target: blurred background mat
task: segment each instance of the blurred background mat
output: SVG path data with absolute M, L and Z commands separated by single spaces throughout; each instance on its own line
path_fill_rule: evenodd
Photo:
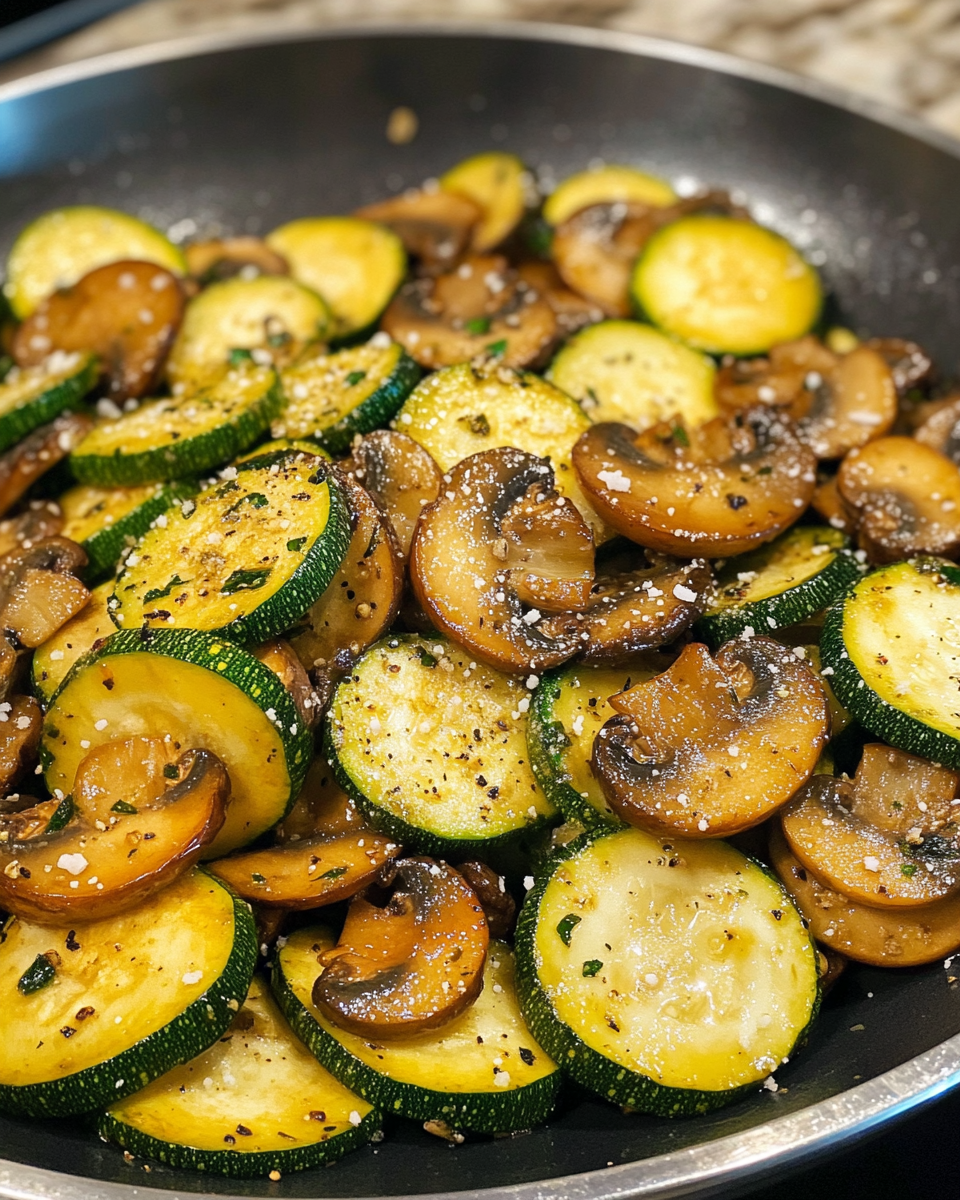
M 471 21 L 522 19 L 570 23 L 662 36 L 739 54 L 851 89 L 922 118 L 960 138 L 960 0 L 138 0 L 0 0 L 0 81 L 111 51 L 198 33 L 281 32 L 378 22 L 449 19 Z M 915 1115 L 840 1158 L 810 1164 L 809 1170 L 758 1193 L 775 1200 L 951 1200 L 960 1195 L 960 1095 L 954 1095 Z

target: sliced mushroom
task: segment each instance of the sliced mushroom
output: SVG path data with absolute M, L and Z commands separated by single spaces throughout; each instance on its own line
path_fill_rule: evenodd
M 840 495 L 836 475 L 818 474 L 817 484 L 811 502 L 811 507 L 833 528 L 849 534 L 854 532 L 855 524 L 844 506 Z
M 58 535 L 63 528 L 64 520 L 60 507 L 56 502 L 47 500 L 32 501 L 26 510 L 13 517 L 0 521 L 0 557 L 21 548 L 28 549 L 37 541 Z
M 418 600 L 434 624 L 483 661 L 509 671 L 538 670 L 564 662 L 580 648 L 580 639 L 568 616 L 543 622 L 540 607 L 524 609 L 524 597 L 568 608 L 588 603 L 593 576 L 592 537 L 573 503 L 558 494 L 549 461 L 510 447 L 470 455 L 454 467 L 445 479 L 445 490 L 422 514 L 414 536 L 410 561 L 411 580 Z
M 225 767 L 215 755 L 200 749 L 180 754 L 170 739 L 134 738 L 107 743 L 92 751 L 79 765 L 72 796 L 43 802 L 30 809 L 0 818 L 0 904 L 14 914 L 42 924 L 59 924 L 66 920 L 92 920 L 114 915 L 140 904 L 190 868 L 223 825 L 231 785 Z
M 423 508 L 434 501 L 439 494 L 443 478 L 442 471 L 430 454 L 408 435 L 389 430 L 377 430 L 357 440 L 352 447 L 351 457 L 341 464 L 342 469 L 362 486 L 387 515 L 395 533 L 405 561 L 409 556 L 414 529 Z
M 875 562 L 891 562 L 922 553 L 955 557 L 960 550 L 960 468 L 944 455 L 911 438 L 894 436 L 881 439 L 846 455 L 837 477 L 838 491 L 847 516 L 856 527 L 859 544 Z
M 181 320 L 186 299 L 177 276 L 154 263 L 127 260 L 96 268 L 70 287 L 55 291 L 19 328 L 14 340 L 14 357 L 20 366 L 38 366 L 53 351 L 89 351 L 97 355 L 108 383 L 108 396 L 119 401 L 147 394 L 160 377 L 169 350 Z
M 807 922 L 813 936 L 825 946 L 856 961 L 883 967 L 912 967 L 942 959 L 960 949 L 960 894 L 931 904 L 910 908 L 875 908 L 858 903 L 831 889 L 793 855 L 778 823 L 773 822 L 770 838 L 770 861 Z
M 814 771 L 831 726 L 827 698 L 819 679 L 806 663 L 769 638 L 729 641 L 712 659 L 705 645 L 688 644 L 670 669 L 609 700 L 619 714 L 605 723 L 594 742 L 592 766 L 611 808 L 627 822 L 657 831 L 692 837 L 728 836 L 758 824 L 787 801 Z
M 344 671 L 391 625 L 399 607 L 403 585 L 403 559 L 392 529 L 364 488 L 348 477 L 339 475 L 347 497 L 352 529 L 351 542 L 340 568 L 325 591 L 304 616 L 302 624 L 291 638 L 291 644 L 300 661 L 308 671 L 317 668 L 332 674 Z
M 460 864 L 456 869 L 473 890 L 482 906 L 491 938 L 504 939 L 512 934 L 516 913 L 516 904 L 511 894 L 507 889 L 505 878 L 482 862 L 472 860 Z
M 899 394 L 903 395 L 915 388 L 923 386 L 931 382 L 934 373 L 932 359 L 922 347 L 910 340 L 894 337 L 868 339 L 864 344 L 882 357 L 892 372 L 895 385 Z
M 880 353 L 864 344 L 841 356 L 833 353 L 811 336 L 774 347 L 767 358 L 735 362 L 724 367 L 718 375 L 716 387 L 718 403 L 729 412 L 760 404 L 777 406 L 798 422 L 799 435 L 820 459 L 834 459 L 889 432 L 897 417 L 897 392 L 892 373 Z
M 382 328 L 421 365 L 432 369 L 468 361 L 478 357 L 493 356 L 503 365 L 519 368 L 543 361 L 558 336 L 557 320 L 549 303 L 524 284 L 521 288 L 518 274 L 501 255 L 469 257 L 454 271 L 436 278 L 422 278 L 403 285 L 382 317 Z
M 89 415 L 78 413 L 63 413 L 47 425 L 39 427 L 0 457 L 0 516 L 6 514 L 31 486 L 66 457 L 94 427 L 94 421 Z
M 853 781 L 821 775 L 811 780 L 781 814 L 782 828 L 791 850 L 823 882 L 856 902 L 876 907 L 924 905 L 960 891 L 960 832 L 957 806 L 953 806 L 960 774 L 898 750 L 877 744 L 867 746 Z
M 355 832 L 366 827 L 350 798 L 339 785 L 325 757 L 319 754 L 312 761 L 297 799 L 292 809 L 274 831 L 278 843 L 285 844 L 318 837 L 331 837 Z
M 305 669 L 290 643 L 282 639 L 275 639 L 259 646 L 253 651 L 256 657 L 276 674 L 289 693 L 304 725 L 309 728 L 314 728 L 320 719 L 322 709 L 316 692 Z
M 545 299 L 555 314 L 560 332 L 565 338 L 585 326 L 601 321 L 605 314 L 599 306 L 568 287 L 552 263 L 538 260 L 531 260 L 518 264 L 518 288 L 523 285 Z
M 636 258 L 648 239 L 657 228 L 692 212 L 717 211 L 745 217 L 746 212 L 733 204 L 725 192 L 709 192 L 666 206 L 658 206 L 635 201 L 617 201 L 593 204 L 578 210 L 555 229 L 551 243 L 551 255 L 561 277 L 572 290 L 601 308 L 606 316 L 627 317 L 633 314 L 630 296 L 630 276 Z
M 432 273 L 450 269 L 468 248 L 475 227 L 483 215 L 480 206 L 464 195 L 440 190 L 409 190 L 396 197 L 360 208 L 353 215 L 387 225 L 399 237 L 410 255 L 420 260 L 424 268 Z
M 718 418 L 689 429 L 679 420 L 661 423 L 639 434 L 625 424 L 600 422 L 583 433 L 573 449 L 573 465 L 591 503 L 610 526 L 638 543 L 667 554 L 725 556 L 742 553 L 773 538 L 797 520 L 812 498 L 816 482 L 814 455 L 799 440 L 791 424 L 771 410 L 755 408 L 728 419 Z
M 398 884 L 387 906 L 380 908 L 361 896 L 352 901 L 337 947 L 321 956 L 322 970 L 313 987 L 313 1002 L 336 1026 L 367 1037 L 403 1037 L 439 1027 L 463 1011 L 475 1000 L 483 986 L 483 973 L 489 936 L 484 912 L 473 890 L 453 868 L 417 857 L 400 862 L 395 869 Z
M 22 646 L 32 648 L 39 646 L 86 606 L 91 594 L 75 574 L 86 565 L 87 557 L 80 545 L 61 537 L 51 537 L 10 553 L 0 559 L 0 627 L 16 637 Z
M 0 794 L 6 794 L 28 770 L 34 766 L 42 729 L 42 713 L 38 704 L 32 697 L 17 696 L 11 701 L 4 701 L 0 706 Z
M 943 454 L 955 463 L 960 464 L 960 395 L 937 405 L 915 430 L 913 435 L 918 442 Z
M 253 278 L 259 275 L 286 275 L 290 273 L 286 259 L 260 239 L 252 236 L 239 236 L 193 243 L 185 247 L 185 255 L 190 275 L 202 285 L 221 281 L 239 275 L 245 278 Z
M 651 555 L 651 562 L 620 570 L 598 567 L 589 605 L 577 618 L 582 644 L 580 660 L 595 665 L 624 665 L 637 655 L 664 645 L 676 639 L 702 614 L 711 578 L 710 566 L 701 558 L 687 562 Z

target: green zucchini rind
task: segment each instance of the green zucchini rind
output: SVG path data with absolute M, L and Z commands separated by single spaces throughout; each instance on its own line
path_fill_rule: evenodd
M 694 627 L 694 632 L 716 647 L 751 628 L 756 635 L 767 634 L 771 630 L 799 624 L 827 607 L 842 595 L 850 584 L 862 576 L 864 569 L 848 538 L 838 530 L 820 526 L 794 526 L 760 549 L 727 560 L 715 570 L 717 581 L 707 609 Z
M 99 372 L 99 362 L 90 354 L 61 354 L 53 357 L 46 366 L 21 370 L 11 380 L 9 370 L 0 385 L 0 452 L 6 451 L 35 429 L 51 421 L 63 411 L 76 407 L 95 385 Z
M 327 1165 L 370 1140 L 381 1129 L 381 1114 L 332 1078 L 299 1042 L 281 1016 L 265 984 L 256 978 L 227 1038 L 149 1085 L 147 1091 L 113 1104 L 99 1119 L 99 1134 L 131 1152 L 182 1170 L 195 1170 L 237 1178 L 265 1177 L 272 1171 L 287 1173 Z
M 960 768 L 960 721 L 956 714 L 957 677 L 960 672 L 960 657 L 952 647 L 956 644 L 942 635 L 960 615 L 960 570 L 951 561 L 922 557 L 877 568 L 854 585 L 827 612 L 820 643 L 821 658 L 837 700 L 867 729 L 894 747 L 953 768 Z
M 169 481 L 197 475 L 230 461 L 255 442 L 282 408 L 283 392 L 274 369 L 243 363 L 225 369 L 217 381 L 174 398 L 149 400 L 134 411 L 94 429 L 70 455 L 70 467 L 80 483 L 110 487 Z
M 562 1076 L 523 1025 L 512 995 L 512 952 L 503 943 L 491 942 L 485 970 L 485 986 L 477 1001 L 463 1014 L 437 1030 L 417 1035 L 413 1040 L 372 1050 L 363 1038 L 338 1030 L 313 1006 L 309 990 L 319 970 L 311 944 L 330 946 L 334 940 L 321 928 L 296 931 L 278 953 L 272 976 L 273 990 L 292 1028 L 331 1074 L 382 1111 L 419 1121 L 442 1121 L 454 1129 L 493 1134 L 529 1129 L 544 1122 L 553 1110 Z M 489 1070 L 487 1087 L 465 1090 L 465 1078 L 475 1079 Z M 494 1080 L 506 1077 L 508 1086 L 499 1086 Z M 520 1075 L 530 1077 L 526 1083 L 515 1084 Z M 389 1058 L 399 1048 L 399 1061 Z M 422 1083 L 410 1078 L 420 1072 Z
M 489 855 L 523 839 L 528 832 L 556 822 L 556 810 L 538 786 L 524 754 L 526 714 L 530 694 L 521 681 L 481 664 L 477 666 L 461 648 L 439 636 L 401 635 L 382 639 L 365 652 L 336 690 L 324 721 L 323 750 L 340 784 L 371 826 L 410 850 L 451 859 Z M 459 721 L 451 721 L 447 702 L 458 703 Z
M 307 460 L 298 450 L 279 450 L 248 458 L 229 472 L 231 477 L 212 484 L 171 514 L 166 524 L 147 530 L 117 577 L 110 609 L 117 626 L 128 629 L 141 625 L 204 629 L 243 644 L 255 644 L 280 634 L 299 620 L 325 591 L 346 554 L 351 535 L 349 509 L 341 484 L 324 456 Z M 238 541 L 248 556 L 204 565 L 210 538 L 222 539 L 224 528 L 239 531 Z
M 689 841 L 655 837 L 633 828 L 589 831 L 554 853 L 524 903 L 516 929 L 517 985 L 524 1017 L 535 1038 L 575 1081 L 615 1104 L 665 1117 L 708 1113 L 753 1092 L 802 1043 L 819 1007 L 817 952 L 792 901 L 772 872 L 720 840 Z M 702 1000 L 685 971 L 717 971 L 718 953 L 704 954 L 697 944 L 711 930 L 723 943 L 737 940 L 737 911 L 751 898 L 749 889 L 761 891 L 742 918 L 751 922 L 746 949 L 734 956 L 727 990 L 736 999 L 712 1013 L 712 1038 L 722 1040 L 722 1025 L 729 1029 L 716 1064 L 701 1049 L 705 1026 L 689 1004 Z M 768 1012 L 770 1034 L 758 1038 L 745 1065 L 734 1060 L 747 1053 L 740 1040 L 743 1020 L 757 1015 L 754 983 L 768 987 L 776 969 L 782 980 L 799 978 L 798 991 L 791 994 L 797 1013 Z M 637 926 L 645 926 L 646 937 L 632 926 L 625 884 L 616 874 L 629 870 L 633 890 L 644 887 L 644 873 L 661 872 L 648 886 L 657 888 L 656 918 L 639 898 Z M 639 1042 L 618 1051 L 615 1043 L 632 1005 L 648 1002 Z M 560 987 L 544 984 L 544 946 L 557 957 Z M 556 997 L 561 994 L 570 1001 L 579 1026 L 576 1030 L 557 1010 Z M 675 1021 L 667 1045 L 658 1045 L 653 1027 L 656 1021 Z M 590 868 L 602 885 L 611 885 L 609 897 L 589 895 Z M 686 1010 L 677 1018 L 663 1011 L 669 1002 Z M 587 1038 L 606 1039 L 607 1054 L 587 1042 Z M 590 1030 L 591 1007 L 605 1018 Z M 662 985 L 671 990 L 659 1000 L 653 995 Z M 631 940 L 632 954 L 623 954 L 622 940 Z M 751 941 L 760 930 L 766 945 Z M 684 1025 L 693 1032 L 686 1043 Z M 730 903 L 719 912 L 721 899 Z
M 302 361 L 282 372 L 281 378 L 287 401 L 286 409 L 272 424 L 272 435 L 276 438 L 313 438 L 332 454 L 346 454 L 354 437 L 384 426 L 393 418 L 421 377 L 420 367 L 399 344 L 391 341 L 382 332 L 366 343 Z
M 120 736 L 176 736 L 185 744 L 211 750 L 223 759 L 231 776 L 232 796 L 224 826 L 207 851 L 207 857 L 217 858 L 251 841 L 285 817 L 300 791 L 313 751 L 312 735 L 304 725 L 290 695 L 276 674 L 251 654 L 219 636 L 190 629 L 141 629 L 116 632 L 78 660 L 55 693 L 46 712 L 40 756 L 48 788 L 66 793 L 71 789 L 79 762 L 89 750 Z
M 0 1110 L 18 1115 L 34 1117 L 56 1117 L 91 1111 L 135 1092 L 170 1069 L 202 1052 L 226 1032 L 247 992 L 257 959 L 257 936 L 251 908 L 220 881 L 203 872 L 196 872 L 147 903 L 146 909 L 162 909 L 166 897 L 167 904 L 176 899 L 177 891 L 198 878 L 232 897 L 234 928 L 232 948 L 221 973 L 167 1025 L 150 1033 L 110 1059 L 48 1081 L 19 1085 L 0 1082 Z M 50 942 L 64 939 L 65 930 L 43 929 Z M 52 1036 L 65 1040 L 62 1028 L 48 1031 Z M 178 906 L 169 914 L 174 921 L 183 908 Z M 38 1023 L 37 1036 L 41 1039 L 46 1031 Z M 77 998 L 76 1009 L 83 1008 L 82 995 Z M 93 927 L 108 925 L 110 920 L 95 922 Z M 81 927 L 77 938 L 82 942 L 85 932 Z M 67 943 L 77 931 L 71 931 Z

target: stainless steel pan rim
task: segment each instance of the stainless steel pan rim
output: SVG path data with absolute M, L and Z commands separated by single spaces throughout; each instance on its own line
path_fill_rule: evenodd
M 828 1153 L 960 1085 L 960 1037 L 959 1033 L 930 1050 L 870 1080 L 785 1117 L 771 1119 L 762 1126 L 666 1154 L 590 1172 L 519 1185 L 455 1193 L 463 1200 L 616 1200 L 636 1196 L 663 1198 L 715 1191 L 778 1167 L 800 1164 L 813 1153 Z M 261 33 L 199 35 L 111 53 L 53 68 L 0 86 L 0 103 L 80 80 L 149 64 L 259 44 L 369 36 L 414 37 L 430 35 L 507 38 L 566 43 L 673 61 L 738 76 L 811 97 L 884 124 L 960 159 L 960 142 L 916 119 L 840 88 L 715 51 L 653 37 L 558 24 L 447 22 L 430 21 L 399 24 L 378 22 L 328 29 Z M 179 1200 L 185 1194 L 165 1189 L 97 1181 L 0 1160 L 0 1197 L 9 1200 Z M 449 1193 L 421 1193 L 418 1200 L 440 1200 Z M 242 1200 L 222 1194 L 218 1200 Z

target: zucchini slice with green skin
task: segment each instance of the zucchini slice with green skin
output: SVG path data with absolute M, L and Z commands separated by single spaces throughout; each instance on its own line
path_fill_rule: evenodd
M 560 1071 L 525 1026 L 515 993 L 513 952 L 502 941 L 489 943 L 482 992 L 466 1011 L 439 1028 L 385 1044 L 335 1027 L 313 1003 L 312 990 L 319 971 L 317 955 L 333 946 L 335 939 L 323 926 L 295 931 L 277 955 L 272 977 L 273 989 L 293 1029 L 330 1073 L 385 1112 L 420 1121 L 441 1121 L 452 1128 L 494 1134 L 532 1128 L 546 1120 L 553 1108 L 560 1083 Z
M 49 1118 L 90 1111 L 134 1093 L 173 1067 L 201 1053 L 224 1034 L 247 993 L 257 956 L 256 929 L 249 906 L 205 872 L 195 870 L 133 911 L 71 929 L 37 925 L 14 918 L 7 922 L 0 951 L 0 1035 L 6 1048 L 0 1066 L 0 1109 L 19 1115 Z M 53 948 L 54 986 L 24 993 L 17 985 L 29 967 Z
M 469 655 L 447 639 L 409 635 L 381 640 L 365 653 L 337 688 L 325 721 L 325 749 L 341 785 L 352 797 L 368 823 L 407 848 L 448 858 L 479 856 L 520 837 L 527 829 L 555 821 L 555 810 L 538 785 L 529 764 L 525 741 L 529 692 L 522 681 L 470 660 Z
M 799 624 L 833 603 L 864 571 L 848 539 L 841 531 L 825 526 L 799 526 L 791 528 L 758 550 L 731 558 L 715 566 L 716 584 L 705 612 L 694 629 L 715 647 L 751 628 L 758 636 L 775 629 Z
M 314 438 L 332 454 L 347 453 L 354 437 L 385 425 L 392 419 L 421 377 L 421 369 L 401 346 L 379 332 L 368 343 L 307 359 L 285 370 L 280 377 L 288 405 L 271 426 L 275 438 Z
M 40 754 L 47 785 L 53 794 L 70 792 L 80 763 L 90 749 L 117 738 L 168 736 L 183 747 L 209 749 L 225 763 L 233 786 L 226 821 L 217 838 L 207 847 L 206 858 L 218 858 L 250 842 L 282 819 L 292 805 L 303 782 L 312 752 L 312 736 L 299 716 L 290 695 L 276 674 L 251 654 L 219 637 L 195 630 L 162 629 L 120 631 L 76 662 L 56 693 L 46 713 Z
M 294 280 L 284 276 L 262 275 L 252 279 L 239 277 L 213 284 L 202 291 L 188 303 L 167 363 L 167 373 L 172 380 L 197 380 L 228 363 L 232 350 L 256 351 L 256 361 L 283 363 L 326 334 L 330 321 L 329 309 L 321 297 Z
M 186 499 L 197 490 L 193 481 L 180 481 L 171 485 L 146 484 L 138 487 L 105 489 L 81 484 L 64 494 L 59 501 L 64 518 L 63 535 L 82 545 L 88 556 L 85 578 L 95 581 L 113 573 L 124 551 L 149 529 L 156 519 L 175 503 Z
M 330 1075 L 295 1037 L 264 983 L 254 976 L 249 993 L 226 1036 L 198 1057 L 177 1067 L 132 1096 L 111 1105 L 99 1121 L 99 1134 L 129 1151 L 179 1169 L 194 1170 L 234 1177 L 267 1176 L 271 1171 L 292 1172 L 324 1165 L 370 1140 L 380 1127 L 380 1114 Z
M 73 665 L 81 656 L 89 652 L 98 641 L 102 641 L 115 632 L 116 627 L 109 614 L 108 601 L 113 591 L 113 582 L 109 580 L 92 590 L 87 605 L 34 651 L 31 668 L 33 689 L 42 706 L 46 707 Z
M 23 229 L 12 246 L 7 263 L 5 293 L 16 318 L 23 320 L 58 288 L 68 287 L 99 266 L 128 259 L 155 263 L 180 276 L 188 274 L 183 253 L 157 229 L 125 212 L 97 206 L 74 206 L 47 211 Z
M 283 405 L 283 396 L 278 376 L 272 368 L 243 362 L 222 370 L 218 379 L 179 396 L 148 401 L 136 410 L 96 427 L 74 450 L 69 460 L 75 477 L 81 483 L 109 487 L 169 481 L 199 474 L 233 459 L 264 433 Z
M 172 507 L 137 543 L 116 580 L 111 614 L 119 628 L 174 627 L 214 631 L 241 643 L 257 643 L 275 636 L 296 622 L 324 592 L 340 565 L 350 541 L 349 513 L 341 485 L 324 456 L 282 451 L 253 458 L 221 472 L 221 479 L 181 505 Z
M 919 558 L 882 567 L 865 576 L 828 610 L 820 642 L 821 657 L 837 700 L 864 726 L 892 746 L 952 768 L 960 768 L 960 727 L 956 699 L 960 657 L 952 633 L 960 607 L 960 570 L 950 561 L 932 558 Z
M 50 422 L 63 411 L 77 407 L 97 381 L 99 373 L 98 361 L 90 354 L 73 354 L 56 353 L 48 358 L 43 366 L 22 369 L 12 368 L 0 383 L 0 452 L 6 451 L 35 429 Z
M 438 370 L 422 381 L 412 392 L 394 422 L 395 428 L 413 438 L 431 455 L 443 471 L 448 471 L 460 461 L 478 452 L 510 446 L 551 460 L 558 490 L 573 501 L 597 535 L 605 527 L 587 501 L 574 472 L 571 460 L 573 445 L 591 422 L 575 402 L 553 385 L 531 373 L 499 367 L 489 371 L 467 363 Z
M 329 306 L 334 318 L 331 333 L 341 336 L 360 332 L 371 325 L 385 308 L 406 274 L 407 257 L 402 242 L 393 231 L 380 224 L 357 217 L 320 217 L 295 220 L 276 229 L 266 237 L 267 245 L 285 258 L 295 279 L 317 292 Z
M 471 156 L 452 167 L 439 179 L 442 190 L 466 196 L 480 207 L 483 214 L 472 233 L 472 249 L 479 254 L 488 251 L 500 244 L 521 221 L 525 209 L 529 175 L 523 163 L 517 156 L 501 151 L 488 151 Z
M 662 227 L 647 240 L 634 269 L 630 288 L 636 306 L 658 327 L 694 347 L 715 354 L 763 354 L 773 345 L 802 337 L 816 322 L 823 300 L 818 274 L 783 237 L 744 218 L 694 213 Z
M 579 172 L 563 180 L 544 202 L 542 213 L 544 221 L 555 228 L 584 208 L 603 203 L 639 203 L 659 208 L 666 207 L 676 202 L 677 196 L 671 185 L 666 181 L 630 166 L 615 164 L 610 164 L 597 168 Z
M 658 838 L 636 828 L 587 833 L 557 853 L 524 902 L 516 933 L 519 996 L 527 1024 L 543 1046 L 579 1083 L 614 1103 L 665 1117 L 707 1112 L 740 1099 L 790 1057 L 816 1014 L 819 998 L 817 952 L 796 908 L 775 875 L 725 842 Z
M 608 320 L 588 327 L 575 334 L 556 355 L 546 377 L 577 401 L 594 422 L 620 421 L 640 431 L 677 416 L 688 425 L 698 425 L 716 416 L 719 410 L 714 396 L 715 367 L 709 358 L 648 325 L 628 320 Z
M 656 669 L 636 666 L 629 669 L 608 668 L 577 665 L 560 668 L 543 674 L 533 696 L 527 728 L 527 742 L 531 765 L 540 786 L 568 822 L 577 822 L 588 828 L 599 826 L 620 827 L 623 823 L 610 808 L 591 766 L 593 740 L 602 726 L 616 712 L 608 703 L 609 697 L 653 676 Z

